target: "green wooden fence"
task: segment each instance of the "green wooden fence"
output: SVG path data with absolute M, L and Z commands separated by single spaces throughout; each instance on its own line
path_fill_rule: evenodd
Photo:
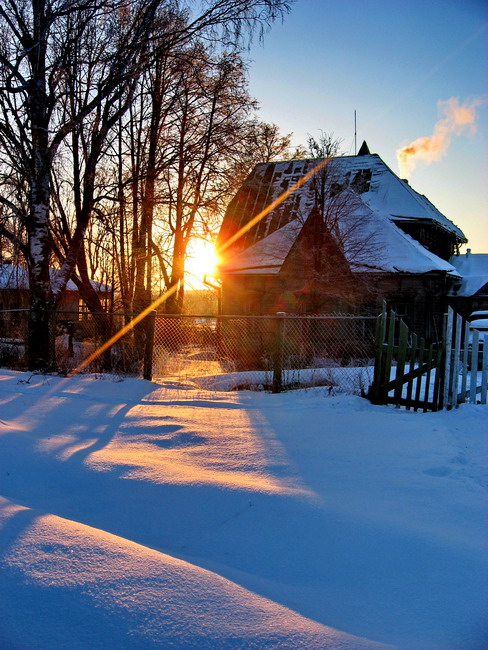
M 443 386 L 443 349 L 441 344 L 426 344 L 425 340 L 415 334 L 409 334 L 408 326 L 391 311 L 378 316 L 376 342 L 376 353 L 374 379 L 370 392 L 370 400 L 376 404 L 393 404 L 415 410 L 434 411 L 442 408 Z

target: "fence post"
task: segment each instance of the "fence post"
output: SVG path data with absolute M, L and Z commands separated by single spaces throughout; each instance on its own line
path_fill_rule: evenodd
M 283 388 L 283 354 L 284 332 L 284 322 L 285 312 L 277 312 L 275 318 L 276 327 L 275 336 L 275 348 L 273 356 L 273 381 L 272 392 L 277 393 L 281 392 Z
M 483 340 L 483 351 L 481 360 L 482 362 L 482 367 L 481 390 L 481 404 L 487 404 L 488 382 L 488 335 L 485 334 Z
M 403 378 L 407 356 L 408 336 L 408 328 L 401 318 L 398 323 L 399 327 L 398 347 L 394 394 L 394 398 L 398 404 L 402 398 L 403 386 Z
M 471 359 L 470 380 L 469 399 L 469 403 L 476 404 L 477 386 L 478 360 L 480 356 L 479 345 L 479 331 L 473 328 L 472 334 L 472 338 Z
M 375 341 L 375 359 L 373 383 L 370 390 L 372 404 L 380 404 L 380 396 L 381 394 L 380 387 L 384 379 L 383 367 L 384 361 L 384 343 L 386 330 L 387 314 L 386 311 L 379 315 L 376 322 Z
M 387 334 L 386 353 L 383 357 L 383 365 L 384 381 L 379 394 L 381 404 L 388 404 L 389 386 L 391 378 L 391 372 L 394 350 L 396 317 L 396 313 L 392 310 L 389 311 L 389 321 L 387 321 Z
M 143 378 L 147 380 L 152 380 L 152 374 L 153 354 L 154 346 L 154 337 L 155 327 L 156 311 L 153 309 L 147 317 L 146 324 L 146 335 L 145 340 L 144 361 Z
M 441 408 L 449 410 L 452 408 L 452 347 L 453 325 L 454 316 L 452 308 L 448 306 L 448 311 L 445 316 L 444 339 L 445 360 L 443 381 L 444 381 L 442 389 L 443 395 L 442 404 Z

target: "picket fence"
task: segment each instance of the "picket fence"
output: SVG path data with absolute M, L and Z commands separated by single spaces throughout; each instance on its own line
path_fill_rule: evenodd
M 469 330 L 469 323 L 465 322 L 460 315 L 455 313 L 453 309 L 449 308 L 446 320 L 445 331 L 445 377 L 443 395 L 443 403 L 448 409 L 457 407 L 464 402 L 487 404 L 488 380 L 488 335 L 481 336 L 478 330 Z
M 376 353 L 374 379 L 369 394 L 371 401 L 376 404 L 393 404 L 416 410 L 431 411 L 456 408 L 464 402 L 486 404 L 488 383 L 488 336 L 481 337 L 477 330 L 469 331 L 469 325 L 450 307 L 445 317 L 443 343 L 427 343 L 424 339 L 409 331 L 408 327 L 393 311 L 385 312 L 378 318 L 376 338 Z

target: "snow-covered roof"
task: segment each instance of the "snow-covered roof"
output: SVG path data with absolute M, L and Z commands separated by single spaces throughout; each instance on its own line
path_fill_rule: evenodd
M 451 234 L 459 244 L 467 241 L 461 230 L 438 210 L 426 197 L 418 193 L 407 183 L 394 174 L 377 154 L 364 155 L 339 157 L 327 160 L 313 159 L 266 163 L 257 165 L 229 205 L 219 237 L 220 245 L 242 228 L 253 218 L 264 211 L 265 215 L 260 221 L 241 236 L 232 247 L 232 252 L 252 246 L 297 218 L 303 221 L 309 216 L 316 202 L 316 183 L 312 180 L 314 168 L 320 167 L 326 169 L 326 186 L 329 193 L 336 186 L 340 191 L 348 187 L 354 190 L 373 213 L 382 215 L 393 222 L 419 221 L 432 224 Z M 269 206 L 287 192 L 286 198 L 270 211 Z M 296 184 L 300 184 L 308 173 L 311 177 L 302 185 L 289 192 Z
M 347 242 L 345 253 L 353 271 L 370 271 L 397 272 L 421 274 L 435 271 L 456 272 L 453 266 L 427 249 L 400 228 L 383 213 L 374 210 L 367 203 L 360 218 L 354 214 L 348 217 L 356 220 L 357 226 L 353 237 L 357 240 L 366 242 L 364 252 L 359 255 L 353 253 L 348 255 Z
M 340 218 L 339 228 L 352 234 L 343 238 L 345 247 L 344 254 L 354 272 L 385 272 L 426 273 L 434 271 L 444 271 L 456 275 L 456 270 L 452 265 L 426 249 L 418 242 L 403 231 L 390 219 L 388 214 L 373 210 L 363 197 L 355 195 L 355 204 L 349 211 Z M 279 272 L 296 238 L 303 226 L 303 220 L 296 219 L 249 247 L 230 255 L 220 268 L 223 273 L 242 274 L 275 274 Z
M 28 273 L 26 267 L 10 264 L 0 264 L 0 290 L 29 290 L 29 282 Z M 91 283 L 94 289 L 99 292 L 104 293 L 110 292 L 111 288 L 107 285 L 91 280 Z M 78 290 L 75 284 L 72 280 L 69 280 L 66 287 L 66 291 L 76 291 Z M 57 269 L 50 269 L 51 280 L 53 280 Z
M 461 277 L 461 281 L 454 285 L 451 291 L 451 296 L 468 297 L 473 296 L 481 290 L 484 286 L 488 284 L 488 254 L 474 254 L 469 251 L 464 255 L 459 255 L 451 257 L 450 262 Z
M 303 222 L 296 219 L 269 235 L 255 244 L 230 256 L 227 261 L 219 265 L 219 269 L 226 273 L 276 274 L 280 271 L 281 267 L 289 253 L 291 248 L 303 226 Z
M 365 156 L 348 157 L 345 166 L 351 175 L 360 171 L 371 170 L 372 175 L 369 189 L 361 196 L 372 210 L 381 212 L 393 220 L 426 220 L 431 222 L 453 234 L 462 242 L 466 241 L 464 234 L 455 224 L 446 217 L 424 196 L 415 191 L 406 180 L 399 179 L 376 153 Z M 342 158 L 337 158 L 338 164 L 342 164 Z

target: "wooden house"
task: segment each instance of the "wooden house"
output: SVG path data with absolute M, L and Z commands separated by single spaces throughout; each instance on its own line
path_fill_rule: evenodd
M 29 283 L 27 269 L 22 266 L 11 264 L 0 264 L 0 310 L 29 309 Z M 58 312 L 73 312 L 78 314 L 80 318 L 83 311 L 82 302 L 77 288 L 73 281 L 69 280 L 58 307 Z M 108 298 L 111 292 L 111 288 L 106 285 L 93 281 L 91 282 L 98 293 Z
M 256 166 L 229 205 L 219 233 L 218 244 L 221 254 L 219 273 L 222 283 L 222 313 L 227 314 L 271 314 L 281 311 L 293 314 L 352 313 L 380 313 L 384 301 L 407 321 L 412 329 L 431 340 L 439 338 L 448 294 L 453 283 L 459 275 L 450 260 L 466 240 L 461 230 L 437 210 L 431 202 L 394 174 L 383 161 L 363 144 L 358 155 L 321 160 L 314 159 L 267 163 Z

